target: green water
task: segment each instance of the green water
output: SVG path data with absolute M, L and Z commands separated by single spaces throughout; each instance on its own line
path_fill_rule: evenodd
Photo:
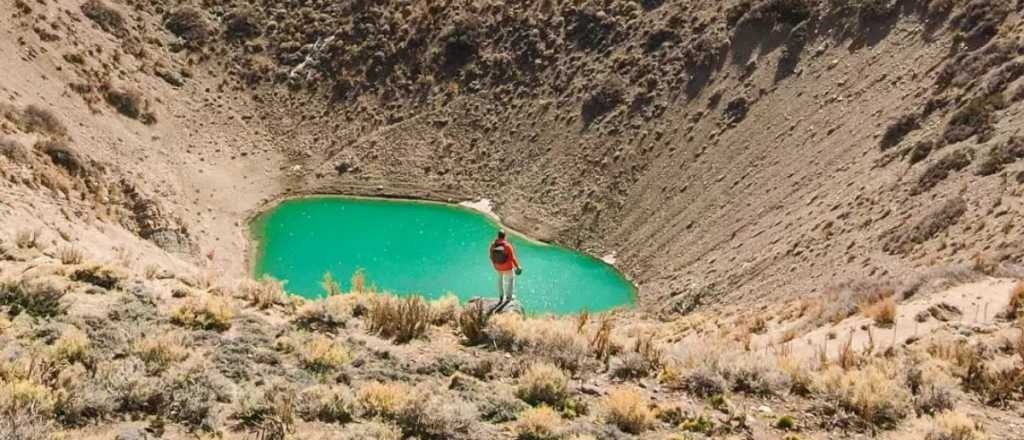
M 344 290 L 348 291 L 350 275 L 360 268 L 364 269 L 367 283 L 396 294 L 419 294 L 436 299 L 451 291 L 463 301 L 475 297 L 497 297 L 497 278 L 489 260 L 489 245 L 499 227 L 483 214 L 461 207 L 431 203 L 335 197 L 316 197 L 286 201 L 257 218 L 251 226 L 259 247 L 254 269 L 256 276 L 269 275 L 285 281 L 288 292 L 309 298 L 324 296 L 321 281 L 325 272 L 331 272 Z M 517 280 L 516 293 L 527 312 L 565 314 L 585 310 L 596 312 L 634 303 L 634 288 L 617 270 L 599 260 L 567 249 L 531 241 L 509 234 L 525 272 Z

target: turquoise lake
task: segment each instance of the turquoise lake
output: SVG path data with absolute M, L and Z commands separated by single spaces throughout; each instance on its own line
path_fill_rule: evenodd
M 255 219 L 251 227 L 257 246 L 254 273 L 258 278 L 267 275 L 286 282 L 285 287 L 290 293 L 309 298 L 325 296 L 320 280 L 329 271 L 345 291 L 349 290 L 350 277 L 358 268 L 363 270 L 368 284 L 397 295 L 419 294 L 432 299 L 452 292 L 463 302 L 474 297 L 497 297 L 497 278 L 489 260 L 489 246 L 499 226 L 488 217 L 476 211 L 458 206 L 423 202 L 336 197 L 311 197 L 285 201 Z M 570 314 L 585 310 L 595 312 L 634 304 L 635 288 L 616 269 L 600 260 L 568 249 L 537 242 L 509 233 L 525 272 L 517 279 L 516 294 L 528 314 Z

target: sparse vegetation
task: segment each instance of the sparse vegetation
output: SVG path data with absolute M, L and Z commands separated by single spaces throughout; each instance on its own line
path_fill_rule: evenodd
M 368 417 L 376 417 L 393 420 L 398 418 L 405 407 L 413 402 L 413 391 L 408 385 L 396 382 L 386 383 L 372 382 L 359 387 L 357 394 L 357 402 L 362 414 Z
M 880 149 L 884 151 L 889 149 L 901 143 L 906 136 L 913 131 L 920 128 L 920 115 L 913 113 L 909 113 L 901 116 L 891 123 L 886 129 L 880 142 Z
M 955 112 L 947 124 L 943 136 L 946 143 L 953 144 L 967 140 L 974 136 L 978 136 L 978 142 L 986 142 L 991 138 L 994 128 L 993 113 L 1006 107 L 1006 102 L 1001 92 L 971 100 Z
M 833 407 L 837 415 L 845 411 L 852 413 L 867 427 L 875 427 L 885 429 L 892 428 L 910 413 L 911 400 L 908 391 L 894 380 L 895 374 L 894 365 L 877 362 L 866 365 L 862 368 L 846 370 L 836 367 L 832 367 L 822 373 L 816 386 L 826 398 L 827 404 Z
M 973 162 L 974 156 L 973 150 L 965 149 L 959 149 L 944 156 L 930 165 L 919 178 L 916 186 L 913 191 L 916 193 L 923 193 L 933 188 L 943 181 L 948 178 L 951 173 L 965 169 Z
M 176 363 L 183 361 L 189 357 L 189 349 L 185 346 L 183 334 L 175 332 L 168 332 L 159 335 L 141 338 L 133 343 L 132 350 L 138 358 L 144 362 L 148 371 L 158 373 L 166 370 Z
M 81 264 L 84 258 L 83 252 L 79 249 L 71 246 L 62 246 L 57 251 L 56 255 L 63 265 L 74 265 Z
M 1024 281 L 1016 283 L 1009 293 L 1009 299 L 1005 313 L 1006 318 L 1012 320 L 1020 319 L 1024 318 Z
M 341 386 L 315 385 L 302 391 L 297 401 L 298 405 L 297 414 L 303 419 L 309 421 L 319 421 L 327 423 L 348 423 L 354 421 L 356 414 L 356 405 L 355 396 L 347 387 Z

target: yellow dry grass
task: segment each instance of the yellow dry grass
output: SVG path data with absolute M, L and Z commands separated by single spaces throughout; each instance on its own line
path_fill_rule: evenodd
M 924 440 L 985 440 L 987 437 L 978 427 L 973 420 L 961 413 L 953 411 L 948 411 L 943 413 L 936 415 L 931 429 L 926 436 Z
M 569 378 L 559 367 L 546 362 L 539 362 L 531 365 L 519 379 L 519 384 L 517 388 L 517 395 L 525 401 L 533 405 L 544 403 L 552 406 L 559 407 L 563 404 L 569 395 Z
M 132 350 L 146 365 L 151 371 L 163 371 L 173 364 L 187 359 L 189 355 L 189 350 L 185 347 L 184 340 L 184 336 L 178 332 L 168 332 L 152 337 L 145 337 L 138 340 L 132 345 Z
M 398 382 L 383 383 L 377 382 L 371 382 L 360 387 L 357 392 L 357 402 L 364 416 L 394 419 L 412 402 L 414 397 L 412 388 L 406 384 Z
M 881 327 L 891 327 L 895 322 L 897 310 L 897 304 L 892 296 L 887 296 L 874 301 L 860 304 L 859 307 L 862 314 L 873 320 L 875 324 Z
M 301 363 L 308 369 L 319 372 L 324 372 L 337 369 L 344 365 L 351 359 L 348 350 L 341 343 L 323 335 L 314 335 L 303 344 L 299 349 L 297 354 Z
M 518 434 L 518 438 L 524 440 L 553 440 L 561 437 L 564 422 L 560 415 L 550 407 L 542 405 L 538 407 L 525 410 L 519 416 L 516 423 L 516 430 Z
M 71 327 L 62 332 L 61 336 L 56 340 L 52 347 L 52 354 L 54 359 L 70 363 L 83 362 L 88 359 L 92 344 L 90 340 L 86 334 L 77 328 Z
M 653 424 L 654 418 L 646 397 L 640 390 L 632 387 L 620 387 L 612 390 L 604 400 L 604 406 L 608 422 L 616 426 L 624 432 L 637 434 L 646 430 Z
M 229 329 L 235 314 L 235 309 L 229 301 L 220 297 L 210 296 L 203 299 L 191 298 L 173 310 L 171 314 L 171 321 L 176 324 L 188 327 L 210 330 L 223 331 Z

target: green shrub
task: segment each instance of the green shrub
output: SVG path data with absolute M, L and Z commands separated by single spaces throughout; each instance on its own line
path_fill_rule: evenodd
M 60 289 L 51 283 L 41 282 L 29 282 L 24 280 L 19 282 L 7 282 L 0 284 L 0 305 L 9 306 L 11 315 L 17 315 L 24 312 L 34 317 L 53 317 L 63 314 L 67 307 L 60 302 L 66 293 L 64 289 Z

